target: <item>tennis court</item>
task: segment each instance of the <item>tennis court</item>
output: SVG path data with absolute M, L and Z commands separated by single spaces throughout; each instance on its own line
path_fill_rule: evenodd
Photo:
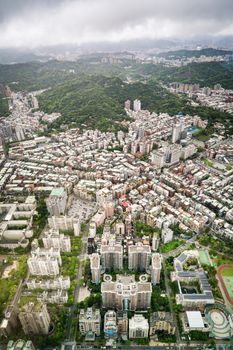
M 198 251 L 200 263 L 203 265 L 212 265 L 212 263 L 209 256 L 208 252 L 204 250 L 200 250 Z

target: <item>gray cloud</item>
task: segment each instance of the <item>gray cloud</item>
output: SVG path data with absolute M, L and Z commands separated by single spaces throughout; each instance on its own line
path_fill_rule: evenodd
M 4 0 L 0 0 L 0 47 L 17 46 L 24 46 L 33 47 L 43 45 L 48 45 L 68 43 L 83 43 L 93 41 L 118 41 L 141 38 L 191 37 L 195 35 L 206 35 L 233 34 L 233 0 L 128 0 Z

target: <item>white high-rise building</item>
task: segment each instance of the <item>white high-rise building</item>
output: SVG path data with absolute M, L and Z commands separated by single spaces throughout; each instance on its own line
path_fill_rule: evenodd
M 59 274 L 59 265 L 61 265 L 61 261 L 60 250 L 51 249 L 47 250 L 45 249 L 37 248 L 37 249 L 31 252 L 31 256 L 27 261 L 30 273 L 33 275 L 44 276 L 55 276 Z
M 166 227 L 165 226 L 162 230 L 162 234 L 161 235 L 163 243 L 164 244 L 166 244 L 172 241 L 173 239 L 173 232 L 170 228 Z
M 159 235 L 155 233 L 153 236 L 152 241 L 152 251 L 157 251 L 159 246 L 159 239 L 160 241 Z
M 107 245 L 101 245 L 100 253 L 101 255 L 101 261 L 104 272 L 105 270 L 112 271 L 121 270 L 123 267 L 123 249 L 122 245 L 118 244 L 111 244 Z
M 70 252 L 71 250 L 71 245 L 70 236 L 62 234 L 59 234 L 59 230 L 55 230 L 51 229 L 48 231 L 44 232 L 42 239 L 43 241 L 44 247 L 47 249 L 54 248 L 58 249 L 62 252 Z
M 162 256 L 160 254 L 156 253 L 155 253 L 153 254 L 152 254 L 151 271 L 151 281 L 154 286 L 160 282 L 160 276 L 162 265 Z
M 136 112 L 141 110 L 141 101 L 136 99 L 136 100 L 133 101 L 133 108 L 135 112 L 136 110 Z
M 100 335 L 101 317 L 100 312 L 101 311 L 97 309 L 95 310 L 90 307 L 85 311 L 86 310 L 82 309 L 80 310 L 79 319 L 79 325 L 80 333 L 83 335 L 85 335 L 90 332 L 98 336 Z
M 141 338 L 148 338 L 149 332 L 149 323 L 147 319 L 141 314 L 135 314 L 129 321 L 129 337 L 130 339 Z
M 128 266 L 129 270 L 140 271 L 147 271 L 149 267 L 151 255 L 151 249 L 149 245 L 144 245 L 141 243 L 137 243 L 136 245 L 132 245 L 128 247 Z
M 67 194 L 64 188 L 62 187 L 58 188 L 54 188 L 51 192 L 47 200 L 46 199 L 47 208 L 51 216 L 52 215 L 59 216 L 60 214 L 64 214 L 66 206 L 67 198 Z

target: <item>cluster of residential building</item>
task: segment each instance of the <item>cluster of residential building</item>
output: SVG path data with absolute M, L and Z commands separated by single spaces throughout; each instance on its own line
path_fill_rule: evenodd
M 188 95 L 191 99 L 195 97 L 195 103 L 200 104 L 198 105 L 206 106 L 223 111 L 228 113 L 233 114 L 233 90 L 224 89 L 220 84 L 215 84 L 213 88 L 207 87 L 200 87 L 199 84 L 195 84 L 183 83 L 176 82 L 171 84 L 169 90 L 174 93 L 184 93 Z

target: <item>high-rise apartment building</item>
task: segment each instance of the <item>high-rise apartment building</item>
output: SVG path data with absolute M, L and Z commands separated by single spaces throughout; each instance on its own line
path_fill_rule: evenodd
M 105 314 L 104 319 L 104 333 L 106 338 L 117 338 L 118 330 L 117 325 L 117 321 L 116 312 L 112 310 L 108 310 Z
M 149 323 L 148 321 L 143 315 L 139 314 L 135 314 L 129 321 L 129 337 L 130 339 L 141 338 L 148 338 L 149 332 Z
M 59 274 L 59 265 L 61 265 L 61 261 L 60 250 L 57 250 L 52 248 L 48 250 L 46 249 L 40 248 L 36 248 L 38 249 L 32 251 L 31 253 L 31 257 L 27 261 L 30 273 L 33 275 L 44 276 L 55 276 Z
M 19 317 L 23 330 L 25 334 L 36 335 L 45 335 L 49 333 L 50 321 L 50 317 L 47 308 L 46 304 L 39 302 L 30 302 L 20 307 Z
M 152 254 L 151 269 L 151 281 L 154 286 L 160 282 L 160 277 L 162 265 L 162 256 L 160 254 L 156 253 L 154 254 Z
M 141 101 L 136 99 L 136 100 L 133 101 L 133 108 L 135 112 L 136 110 L 136 112 L 141 110 Z
M 101 287 L 101 291 L 102 297 L 103 307 L 108 309 L 112 308 L 123 311 L 131 310 L 129 311 L 142 310 L 150 309 L 152 291 L 152 287 L 150 282 L 135 282 L 134 276 L 129 276 L 117 275 L 117 279 L 114 283 L 111 279 L 111 276 L 109 276 L 107 281 L 102 282 Z
M 100 253 L 101 255 L 101 261 L 102 267 L 104 271 L 114 271 L 121 270 L 123 267 L 123 249 L 122 245 L 118 244 L 110 244 L 108 245 L 101 245 Z
M 64 214 L 66 206 L 67 198 L 67 194 L 64 188 L 62 187 L 58 188 L 54 188 L 51 192 L 47 200 L 46 199 L 47 208 L 51 216 L 52 215 L 59 216 L 60 214 Z
M 99 309 L 94 310 L 93 308 L 89 307 L 86 311 L 83 309 L 80 310 L 79 319 L 79 325 L 80 333 L 83 335 L 85 335 L 90 332 L 98 336 L 100 335 L 101 322 L 101 318 L 100 311 Z
M 51 229 L 49 231 L 45 231 L 43 234 L 42 238 L 44 246 L 47 249 L 53 248 L 60 249 L 61 252 L 70 252 L 71 250 L 71 245 L 70 236 L 62 234 L 59 234 L 59 230 Z
M 128 247 L 128 266 L 129 270 L 134 271 L 147 271 L 149 267 L 150 263 L 151 255 L 151 249 L 149 245 L 144 245 L 141 243 L 137 243 L 136 245 L 132 245 Z
M 92 283 L 99 284 L 101 279 L 101 271 L 100 258 L 99 254 L 98 254 L 95 253 L 90 256 L 90 265 L 92 277 Z

